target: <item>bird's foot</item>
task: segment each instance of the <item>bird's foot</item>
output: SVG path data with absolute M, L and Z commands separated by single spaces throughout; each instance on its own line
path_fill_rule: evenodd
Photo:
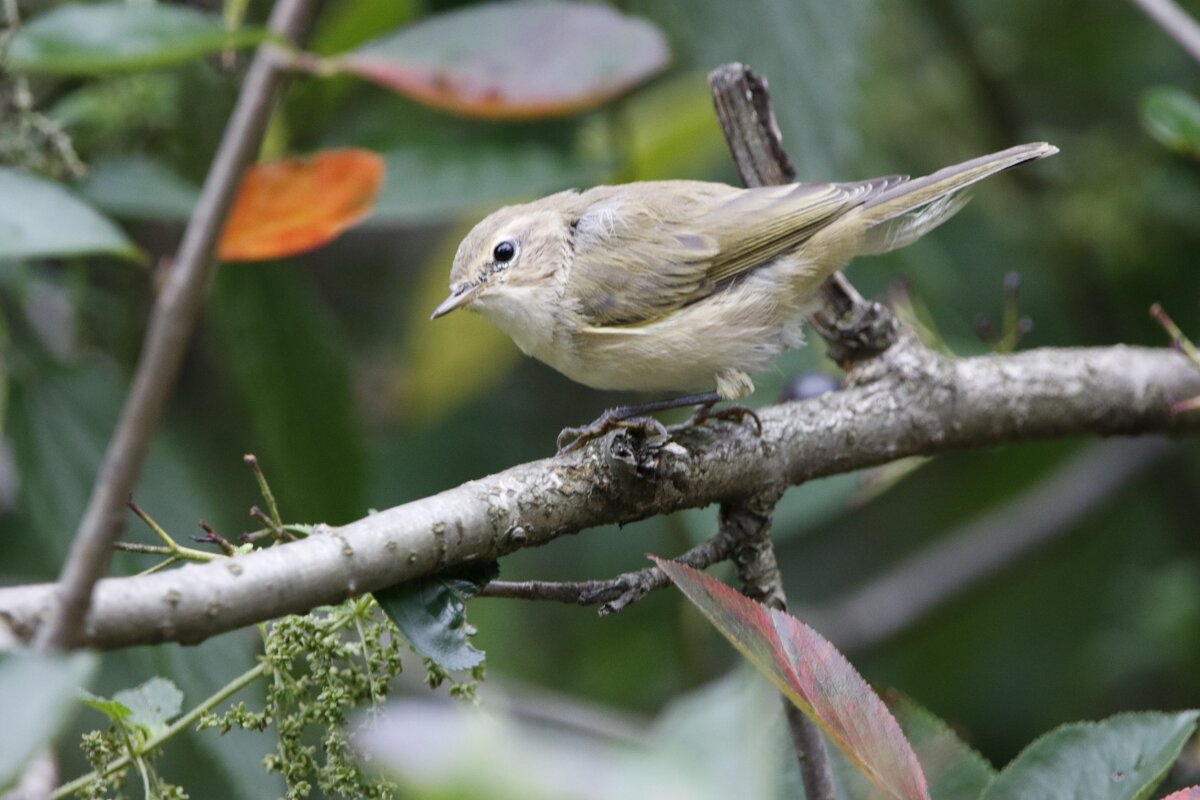
M 697 405 L 690 419 L 685 422 L 670 426 L 667 430 L 669 434 L 673 435 L 711 420 L 722 420 L 735 422 L 741 424 L 748 418 L 753 421 L 757 434 L 761 437 L 763 429 L 761 420 L 755 411 L 747 407 L 738 405 L 724 406 L 720 408 L 714 408 L 712 403 Z
M 624 407 L 606 410 L 599 418 L 584 426 L 564 428 L 557 437 L 558 456 L 579 449 L 591 441 L 602 436 L 615 429 L 630 429 L 639 430 L 650 436 L 670 437 L 668 429 L 655 418 L 647 416 L 635 416 L 631 417 L 623 415 Z

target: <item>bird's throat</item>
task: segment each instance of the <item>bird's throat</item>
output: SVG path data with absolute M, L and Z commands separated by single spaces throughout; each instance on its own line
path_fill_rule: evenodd
M 509 336 L 525 354 L 554 366 L 562 339 L 563 322 L 561 316 L 564 312 L 562 302 L 549 287 L 503 286 L 496 289 L 475 305 L 487 320 Z

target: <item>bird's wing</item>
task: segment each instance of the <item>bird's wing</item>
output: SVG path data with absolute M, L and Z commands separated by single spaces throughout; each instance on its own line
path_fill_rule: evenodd
M 579 299 L 581 313 L 589 324 L 598 327 L 644 324 L 705 297 L 749 271 L 800 245 L 821 227 L 894 181 L 889 178 L 851 184 L 795 184 L 744 190 L 718 184 L 678 181 L 605 188 L 584 210 L 575 226 L 575 252 L 567 287 L 568 295 Z
M 852 183 L 802 183 L 745 190 L 731 200 L 712 209 L 698 224 L 718 242 L 719 253 L 709 268 L 709 277 L 716 283 L 727 281 L 798 246 L 834 219 L 888 187 L 904 180 L 900 175 Z
M 579 309 L 588 324 L 599 327 L 645 323 L 711 292 L 706 276 L 709 265 L 720 254 L 717 242 L 695 225 L 687 222 L 738 191 L 732 187 L 710 184 L 672 181 L 593 189 L 583 195 L 589 200 L 574 225 L 574 252 L 566 293 L 579 301 Z

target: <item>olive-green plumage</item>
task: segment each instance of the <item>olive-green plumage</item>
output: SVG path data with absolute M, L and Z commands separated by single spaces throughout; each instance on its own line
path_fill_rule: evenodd
M 964 188 L 1003 169 L 1058 152 L 1052 145 L 1035 142 L 952 166 L 918 179 L 896 176 L 851 183 L 805 183 L 749 189 L 696 181 L 656 181 L 563 192 L 526 204 L 499 209 L 477 225 L 461 243 L 450 275 L 451 295 L 434 313 L 435 317 L 464 306 L 475 309 L 511 336 L 521 349 L 579 382 L 595 388 L 664 391 L 715 388 L 726 400 L 742 397 L 754 390 L 750 375 L 766 367 L 781 350 L 802 344 L 800 325 L 822 281 L 856 255 L 882 253 L 907 245 L 949 218 L 965 201 Z

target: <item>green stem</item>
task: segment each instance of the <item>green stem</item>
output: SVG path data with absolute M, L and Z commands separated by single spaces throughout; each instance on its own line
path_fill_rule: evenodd
M 375 691 L 374 677 L 369 655 L 367 651 L 367 643 L 365 634 L 357 609 L 353 616 L 354 623 L 362 648 L 362 656 L 368 680 L 369 693 L 372 706 L 378 706 L 378 701 Z
M 168 548 L 174 548 L 179 547 L 172 537 L 143 509 L 135 502 L 130 501 L 128 504 L 129 508 L 163 541 Z
M 1151 306 L 1150 313 L 1168 333 L 1172 339 L 1172 344 L 1180 350 L 1196 367 L 1200 369 L 1200 350 L 1184 335 L 1182 331 L 1159 304 L 1155 303 Z
M 204 714 L 261 676 L 265 670 L 265 663 L 261 662 L 229 683 L 165 729 L 159 734 L 146 741 L 134 756 L 138 757 L 158 747 L 177 734 L 187 728 Z M 129 765 L 132 757 L 128 752 L 105 766 L 102 773 L 93 771 L 59 787 L 51 794 L 52 799 L 67 797 L 97 778 L 108 775 Z
M 140 576 L 150 575 L 168 568 L 178 562 L 180 559 L 174 556 L 172 556 L 136 574 Z
M 143 758 L 139 755 L 134 760 L 142 779 L 145 800 L 153 800 L 150 784 L 150 779 L 147 767 Z
M 281 515 L 274 496 L 257 459 L 253 454 L 247 454 L 243 459 L 251 468 L 257 480 L 262 495 L 267 505 L 271 520 L 277 529 L 283 526 Z
M 123 542 L 114 543 L 114 549 L 124 552 L 161 555 L 181 560 L 208 562 L 224 556 L 221 554 L 213 553 L 175 544 L 171 546 L 162 546 Z

